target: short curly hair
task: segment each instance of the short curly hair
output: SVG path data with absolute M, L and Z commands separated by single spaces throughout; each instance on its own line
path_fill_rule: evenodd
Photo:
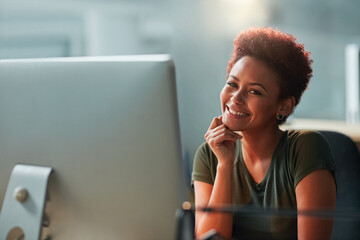
M 234 40 L 234 49 L 231 57 L 228 63 L 227 72 L 227 77 L 228 77 L 233 66 L 238 60 L 245 56 L 250 56 L 262 61 L 277 73 L 280 78 L 279 87 L 280 85 L 280 99 L 284 99 L 291 96 L 295 97 L 295 107 L 299 102 L 301 97 L 308 85 L 309 81 L 312 76 L 312 69 L 311 65 L 313 61 L 310 58 L 310 52 L 305 51 L 303 44 L 297 43 L 296 38 L 289 34 L 267 27 L 261 28 L 252 28 L 242 31 Z

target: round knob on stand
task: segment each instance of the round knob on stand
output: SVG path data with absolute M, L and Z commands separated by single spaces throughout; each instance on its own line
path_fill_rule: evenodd
M 14 191 L 14 197 L 18 202 L 22 203 L 26 201 L 28 197 L 28 191 L 23 187 L 17 187 Z

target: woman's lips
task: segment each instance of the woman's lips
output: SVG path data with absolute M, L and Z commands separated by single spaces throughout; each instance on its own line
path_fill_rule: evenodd
M 247 113 L 243 111 L 237 111 L 232 109 L 227 106 L 226 107 L 226 111 L 229 115 L 239 118 L 241 118 L 249 116 L 250 114 Z

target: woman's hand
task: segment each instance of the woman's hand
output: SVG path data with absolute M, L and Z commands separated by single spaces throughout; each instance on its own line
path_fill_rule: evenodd
M 237 139 L 243 138 L 229 129 L 222 123 L 222 116 L 214 118 L 205 136 L 207 142 L 216 156 L 218 160 L 217 170 L 215 180 L 213 185 L 199 181 L 194 181 L 195 199 L 196 208 L 201 208 L 205 207 L 214 208 L 228 206 L 232 204 L 233 195 L 232 194 L 233 168 L 235 143 Z M 198 237 L 212 230 L 214 230 L 226 239 L 230 239 L 232 234 L 233 215 L 228 213 L 215 213 L 196 211 L 195 222 L 195 235 Z
M 218 159 L 219 164 L 229 164 L 233 165 L 234 157 L 234 153 L 235 143 L 237 139 L 241 139 L 242 137 L 226 127 L 222 122 L 222 116 L 218 117 L 219 118 L 214 118 L 208 130 L 205 135 L 205 139 Z

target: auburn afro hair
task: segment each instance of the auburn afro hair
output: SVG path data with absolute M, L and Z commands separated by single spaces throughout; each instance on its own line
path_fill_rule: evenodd
M 280 99 L 284 99 L 291 96 L 295 97 L 295 106 L 299 103 L 301 97 L 307 86 L 312 75 L 312 61 L 310 58 L 310 52 L 305 51 L 303 44 L 297 43 L 295 37 L 289 34 L 267 27 L 263 28 L 253 28 L 240 32 L 238 36 L 234 39 L 234 49 L 231 57 L 228 63 L 227 72 L 227 78 L 235 63 L 241 58 L 245 56 L 250 56 L 262 61 L 277 73 L 279 77 L 280 95 Z

